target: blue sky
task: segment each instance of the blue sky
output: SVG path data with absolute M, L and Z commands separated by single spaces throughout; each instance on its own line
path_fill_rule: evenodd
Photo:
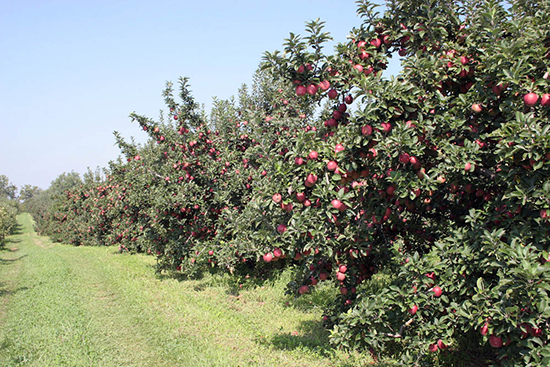
M 177 81 L 179 76 L 188 76 L 194 96 L 209 111 L 213 96 L 224 99 L 236 94 L 243 82 L 249 84 L 264 52 L 280 49 L 289 32 L 304 34 L 304 23 L 320 17 L 335 39 L 343 41 L 352 28 L 361 24 L 354 1 L 329 0 L 225 1 L 149 1 L 0 0 L 0 174 L 5 174 L 18 187 L 28 184 L 46 188 L 60 173 L 74 171 L 83 174 L 88 168 L 104 167 L 119 155 L 112 132 L 117 130 L 125 137 L 135 136 L 138 142 L 146 137 L 128 117 L 132 111 L 156 119 L 164 105 L 161 94 L 166 81 Z

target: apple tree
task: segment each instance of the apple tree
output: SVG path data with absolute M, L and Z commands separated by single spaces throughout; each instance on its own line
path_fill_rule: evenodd
M 326 325 L 332 328 L 332 340 L 336 345 L 398 355 L 406 365 L 425 365 L 462 355 L 469 347 L 490 361 L 508 365 L 542 365 L 550 363 L 548 300 L 550 212 L 550 66 L 550 4 L 526 1 L 394 1 L 388 1 L 383 15 L 368 1 L 358 1 L 358 15 L 364 20 L 360 27 L 352 29 L 349 41 L 338 44 L 333 55 L 322 54 L 320 44 L 326 40 L 320 22 L 309 23 L 307 38 L 292 34 L 285 44 L 285 52 L 266 53 L 266 66 L 294 85 L 297 96 L 308 98 L 310 103 L 330 103 L 333 113 L 324 112 L 299 136 L 292 150 L 273 162 L 275 176 L 265 191 L 260 209 L 270 221 L 261 234 L 278 248 L 302 261 L 301 274 L 292 288 L 300 294 L 311 290 L 316 283 L 329 278 L 340 290 L 341 296 L 325 316 Z M 402 72 L 389 78 L 383 74 L 389 58 L 400 57 Z M 386 286 L 375 289 L 366 281 L 379 271 L 389 276 Z M 294 209 L 284 214 L 276 202 Z

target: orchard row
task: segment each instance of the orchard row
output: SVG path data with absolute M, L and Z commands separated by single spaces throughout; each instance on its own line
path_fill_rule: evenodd
M 252 90 L 242 89 L 237 101 L 216 101 L 210 117 L 200 111 L 189 90 L 186 78 L 180 81 L 178 102 L 170 83 L 164 93 L 167 111 L 158 122 L 135 114 L 131 116 L 150 137 L 143 147 L 116 137 L 124 158 L 111 164 L 104 180 L 94 181 L 67 192 L 53 209 L 36 220 L 54 239 L 78 245 L 117 245 L 121 251 L 151 252 L 158 260 L 159 269 L 191 273 L 210 267 L 241 275 L 268 271 L 274 267 L 293 266 L 297 275 L 288 290 L 298 295 L 313 292 L 320 282 L 332 284 L 340 291 L 323 318 L 336 346 L 364 348 L 377 356 L 387 354 L 399 357 L 406 365 L 431 365 L 436 359 L 443 363 L 465 355 L 486 356 L 490 362 L 506 365 L 550 364 L 549 270 L 548 255 L 550 232 L 550 7 L 544 4 L 532 9 L 519 0 L 506 8 L 496 2 L 433 4 L 418 0 L 392 2 L 381 16 L 367 1 L 358 2 L 358 13 L 364 20 L 347 42 L 339 43 L 332 55 L 323 54 L 322 47 L 330 38 L 319 21 L 307 24 L 308 37 L 292 35 L 286 42 L 284 52 L 267 53 Z M 390 57 L 402 57 L 403 71 L 394 78 L 382 77 Z M 374 290 L 370 280 L 377 271 L 390 275 L 389 286 Z

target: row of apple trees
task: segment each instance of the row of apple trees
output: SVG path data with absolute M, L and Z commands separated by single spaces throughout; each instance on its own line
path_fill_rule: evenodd
M 362 24 L 330 54 L 322 48 L 330 38 L 319 21 L 308 23 L 306 37 L 291 34 L 282 52 L 265 53 L 263 67 L 251 91 L 242 89 L 237 101 L 216 101 L 211 116 L 206 117 L 190 94 L 186 78 L 180 81 L 178 102 L 172 84 L 163 92 L 168 110 L 158 121 L 134 114 L 132 118 L 150 137 L 143 146 L 116 137 L 125 158 L 111 163 L 106 180 L 68 191 L 52 215 L 52 236 L 77 245 L 118 245 L 122 250 L 151 252 L 157 256 L 159 268 L 190 272 L 205 266 L 240 272 L 292 264 L 297 274 L 288 289 L 296 294 L 312 293 L 319 282 L 331 283 L 340 291 L 323 319 L 336 345 L 370 351 L 374 356 L 393 355 L 405 365 L 430 365 L 471 358 L 471 364 L 550 365 L 549 327 L 550 163 L 550 3 L 529 1 L 456 1 L 396 0 L 388 2 L 382 15 L 368 1 L 357 1 Z M 402 71 L 395 77 L 382 76 L 391 57 L 402 59 Z M 388 275 L 388 286 L 373 288 L 368 282 L 378 271 Z
M 13 230 L 16 224 L 16 215 L 18 211 L 18 204 L 16 200 L 17 187 L 15 185 L 11 184 L 8 177 L 4 175 L 0 175 L 0 246 L 2 245 L 5 239 Z

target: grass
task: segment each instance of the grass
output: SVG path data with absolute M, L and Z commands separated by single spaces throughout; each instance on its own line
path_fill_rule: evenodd
M 241 288 L 232 277 L 206 274 L 201 280 L 182 280 L 175 277 L 155 275 L 153 258 L 141 255 L 122 255 L 107 247 L 75 247 L 54 243 L 34 233 L 29 214 L 18 215 L 19 226 L 16 233 L 8 238 L 0 253 L 0 365 L 5 366 L 292 366 L 360 366 L 372 364 L 368 357 L 334 350 L 328 343 L 328 332 L 321 328 L 321 310 L 315 295 L 296 300 L 283 295 L 290 274 L 286 273 L 261 286 L 245 285 Z

